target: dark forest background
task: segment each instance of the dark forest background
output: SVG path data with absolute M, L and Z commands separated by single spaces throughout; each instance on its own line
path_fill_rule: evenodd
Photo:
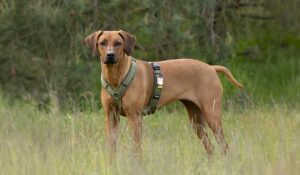
M 265 103 L 282 102 L 292 104 L 299 101 L 300 71 L 300 0 L 257 0 L 253 1 L 245 0 L 147 0 L 143 1 L 131 0 L 0 0 L 0 89 L 2 96 L 15 100 L 24 100 L 45 110 L 54 100 L 62 109 L 74 106 L 84 109 L 92 105 L 100 106 L 100 104 L 90 104 L 99 101 L 100 86 L 100 66 L 98 61 L 82 43 L 83 39 L 89 34 L 97 30 L 125 30 L 137 37 L 137 43 L 133 56 L 147 61 L 154 61 L 187 57 L 202 60 L 211 64 L 220 64 L 229 67 L 238 80 L 242 82 L 246 88 L 247 100 Z M 235 89 L 221 76 L 225 90 L 225 99 L 229 101 L 240 98 Z

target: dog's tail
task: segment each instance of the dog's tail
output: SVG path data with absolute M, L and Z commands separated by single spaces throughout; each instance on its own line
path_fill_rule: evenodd
M 213 65 L 212 67 L 217 71 L 215 72 L 221 72 L 225 74 L 229 81 L 237 87 L 241 89 L 243 89 L 243 85 L 236 80 L 228 69 L 225 67 L 217 65 Z

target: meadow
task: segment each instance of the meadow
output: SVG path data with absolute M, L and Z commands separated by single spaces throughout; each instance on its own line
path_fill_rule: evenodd
M 226 138 L 230 146 L 230 151 L 226 156 L 222 155 L 211 131 L 207 130 L 215 148 L 213 156 L 209 158 L 189 123 L 187 113 L 181 103 L 175 103 L 161 109 L 154 115 L 145 117 L 143 124 L 143 137 L 141 158 L 137 160 L 132 153 L 132 143 L 130 131 L 126 118 L 121 117 L 120 133 L 116 158 L 113 164 L 109 163 L 109 159 L 105 142 L 104 131 L 104 116 L 96 96 L 92 93 L 87 95 L 82 94 L 84 101 L 79 107 L 75 99 L 68 100 L 67 109 L 62 109 L 56 96 L 55 92 L 50 92 L 51 99 L 47 109 L 39 108 L 39 103 L 29 98 L 25 100 L 10 100 L 4 92 L 0 92 L 0 175 L 15 175 L 26 174 L 35 175 L 72 174 L 76 175 L 113 174 L 216 174 L 265 174 L 297 174 L 300 170 L 300 135 L 299 78 L 299 56 L 297 48 L 287 50 L 282 50 L 271 49 L 263 55 L 264 60 L 248 60 L 244 58 L 236 57 L 219 64 L 227 66 L 245 87 L 245 92 L 241 93 L 228 82 L 223 75 L 220 75 L 224 88 L 223 111 L 223 125 Z
M 0 170 L 0 175 L 48 175 L 145 174 L 187 174 L 214 174 L 218 175 L 253 174 L 274 175 L 299 174 L 300 168 L 300 31 L 300 0 L 281 1 L 283 0 L 240 1 L 232 0 L 227 1 L 195 0 L 186 1 L 178 0 L 167 1 L 155 0 L 150 1 L 122 0 L 105 1 L 95 0 L 75 0 L 71 1 L 59 0 L 1 0 L 0 5 Z M 213 156 L 209 158 L 189 123 L 187 113 L 181 104 L 175 103 L 161 109 L 155 115 L 144 117 L 142 151 L 139 159 L 133 156 L 131 135 L 125 118 L 121 118 L 120 133 L 115 162 L 110 164 L 104 137 L 104 117 L 99 100 L 100 78 L 99 60 L 93 57 L 88 49 L 82 45 L 82 40 L 89 34 L 97 30 L 119 30 L 126 30 L 138 38 L 133 56 L 144 61 L 158 61 L 186 57 L 201 60 L 211 64 L 218 64 L 228 67 L 245 88 L 244 93 L 240 92 L 227 81 L 224 75 L 219 75 L 224 88 L 223 109 L 223 125 L 226 138 L 230 146 L 228 155 L 222 155 L 211 131 L 207 130 L 215 148 Z
M 300 110 L 299 106 L 290 107 L 286 105 L 250 105 L 246 107 L 236 107 L 230 104 L 223 113 L 223 122 L 226 138 L 230 146 L 230 151 L 226 156 L 222 155 L 210 130 L 208 132 L 215 148 L 213 156 L 209 159 L 201 143 L 197 138 L 189 123 L 187 115 L 180 103 L 174 105 L 177 109 L 164 108 L 154 115 L 144 118 L 143 129 L 143 150 L 139 161 L 132 154 L 132 142 L 126 118 L 121 118 L 120 133 L 116 158 L 114 165 L 109 163 L 104 137 L 104 119 L 103 112 L 96 109 L 82 112 L 74 110 L 70 112 L 60 112 L 55 105 L 51 106 L 51 111 L 47 112 L 40 111 L 31 105 L 22 103 L 11 104 L 2 98 L 0 102 L 0 175 L 14 175 L 28 174 L 32 175 L 75 174 L 85 174 L 89 175 L 100 174 L 216 174 L 297 174 L 300 170 L 300 141 L 299 137 L 300 131 Z
M 246 87 L 244 93 L 238 92 L 221 74 L 220 77 L 224 88 L 223 125 L 226 138 L 230 146 L 229 154 L 223 156 L 210 130 L 206 129 L 215 147 L 214 155 L 210 159 L 204 149 L 190 125 L 186 111 L 181 104 L 175 103 L 158 111 L 155 115 L 145 117 L 143 124 L 143 149 L 139 161 L 132 155 L 132 141 L 126 118 L 121 118 L 120 134 L 115 162 L 110 165 L 104 135 L 104 118 L 96 91 L 86 91 L 86 93 L 78 93 L 83 100 L 79 105 L 77 99 L 69 99 L 62 107 L 55 91 L 49 91 L 50 100 L 46 108 L 41 108 L 40 104 L 25 94 L 23 100 L 11 100 L 5 92 L 0 90 L 0 175 L 15 175 L 26 174 L 35 175 L 72 174 L 76 175 L 113 174 L 213 174 L 265 174 L 297 174 L 300 170 L 300 112 L 299 101 L 300 97 L 299 60 L 299 51 L 298 47 L 276 49 L 270 46 L 255 60 L 239 56 L 234 56 L 230 59 L 218 63 L 229 68 L 238 80 Z M 94 79 L 98 76 L 90 76 L 89 79 Z

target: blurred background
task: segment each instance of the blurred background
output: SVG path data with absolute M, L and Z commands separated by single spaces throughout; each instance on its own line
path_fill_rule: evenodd
M 245 94 L 241 94 L 221 76 L 225 91 L 225 102 L 229 103 L 233 101 L 240 103 L 283 103 L 292 106 L 300 101 L 300 12 L 300 0 L 294 0 L 190 0 L 184 1 L 178 0 L 48 0 L 0 0 L 0 94 L 12 102 L 21 100 L 34 105 L 41 109 L 47 109 L 53 103 L 57 104 L 61 110 L 76 106 L 83 110 L 93 105 L 102 108 L 98 101 L 101 87 L 100 80 L 100 67 L 98 58 L 92 57 L 91 53 L 82 43 L 83 39 L 89 34 L 97 30 L 125 30 L 137 37 L 137 43 L 133 57 L 147 61 L 155 61 L 185 57 L 202 60 L 211 64 L 220 64 L 228 67 L 239 81 L 246 87 Z

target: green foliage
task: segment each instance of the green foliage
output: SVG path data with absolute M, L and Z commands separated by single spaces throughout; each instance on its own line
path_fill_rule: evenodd
M 71 97 L 79 100 L 80 95 L 76 95 L 87 91 L 93 87 L 97 86 L 97 78 L 91 78 L 94 69 L 96 69 L 97 62 L 87 58 L 87 54 L 83 55 L 84 52 L 81 43 L 85 35 L 85 31 L 89 24 L 85 23 L 85 18 L 81 15 L 84 5 L 82 1 L 67 2 L 63 1 L 39 1 L 4 1 L 2 4 L 0 21 L 6 25 L 1 25 L 0 31 L 5 35 L 1 35 L 1 44 L 0 46 L 2 51 L 0 55 L 1 61 L 1 71 L 0 80 L 3 89 L 9 92 L 13 95 L 20 96 L 28 100 L 33 100 L 42 105 L 47 104 L 50 99 L 49 91 L 55 91 L 59 98 L 59 102 L 63 105 L 67 98 Z
M 232 73 L 241 81 L 245 88 L 245 92 L 248 94 L 248 98 L 242 97 L 244 95 L 237 93 L 235 86 L 234 88 L 222 75 L 221 77 L 224 88 L 224 95 L 226 100 L 249 100 L 256 103 L 266 103 L 271 104 L 282 103 L 286 103 L 293 106 L 299 102 L 300 96 L 300 83 L 299 79 L 300 71 L 300 49 L 299 45 L 300 39 L 295 36 L 291 37 L 287 35 L 285 38 L 278 40 L 271 38 L 258 38 L 255 42 L 253 39 L 247 40 L 237 43 L 236 50 L 237 55 L 233 56 L 232 59 L 224 61 L 223 64 L 232 70 Z M 234 97 L 230 94 L 238 94 Z

